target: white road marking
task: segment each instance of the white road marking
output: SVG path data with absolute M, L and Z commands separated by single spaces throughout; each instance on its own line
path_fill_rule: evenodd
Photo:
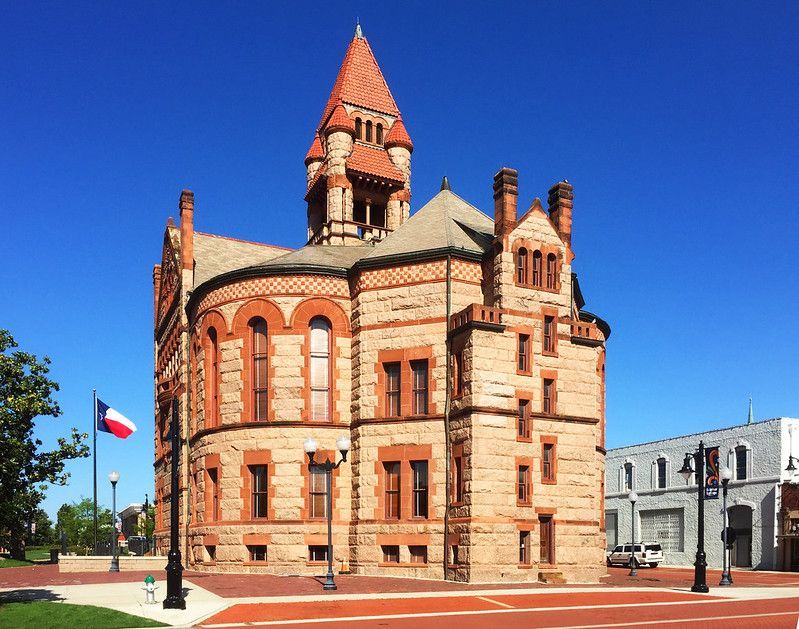
M 594 625 L 576 625 L 565 627 L 559 627 L 559 629 L 598 629 L 616 627 L 622 627 L 648 625 L 714 621 L 771 617 L 784 616 L 792 616 L 799 613 L 799 610 L 792 612 L 776 612 L 755 614 L 706 617 L 671 619 L 666 619 L 647 621 L 639 621 L 627 623 L 598 624 Z M 799 628 L 799 619 L 796 624 Z
M 477 599 L 492 603 L 508 609 L 514 609 L 516 608 L 512 605 L 511 605 L 494 600 L 493 599 L 481 596 L 478 596 Z

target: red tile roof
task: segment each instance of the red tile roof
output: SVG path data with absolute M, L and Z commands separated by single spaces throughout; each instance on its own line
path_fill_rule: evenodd
M 352 153 L 347 160 L 347 169 L 353 171 L 369 175 L 374 175 L 386 179 L 399 182 L 404 182 L 404 175 L 391 161 L 386 151 L 381 147 L 373 147 L 355 142 Z
M 400 113 L 366 38 L 356 36 L 351 42 L 346 53 L 318 128 L 321 128 L 338 102 L 343 102 L 351 105 L 363 107 L 393 116 L 399 116 Z
M 306 155 L 305 160 L 305 164 L 308 165 L 311 161 L 324 159 L 324 155 L 321 143 L 318 135 L 315 135 L 311 145 Z
M 355 134 L 355 128 L 353 120 L 349 116 L 341 103 L 338 103 L 333 110 L 328 121 L 323 125 L 326 132 L 328 131 L 343 130 Z
M 399 118 L 394 123 L 386 137 L 384 144 L 387 148 L 392 145 L 399 146 L 403 146 L 407 148 L 411 151 L 413 150 L 413 145 L 401 118 Z

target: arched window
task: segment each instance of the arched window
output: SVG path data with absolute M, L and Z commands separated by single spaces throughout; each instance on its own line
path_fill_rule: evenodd
M 366 132 L 365 141 L 368 142 L 372 142 L 372 131 L 373 125 L 371 121 L 366 121 Z
M 554 289 L 556 286 L 556 266 L 557 268 L 556 258 L 555 254 L 550 254 L 547 256 L 546 279 L 546 287 L 549 289 Z
M 533 258 L 532 273 L 533 285 L 540 287 L 542 286 L 542 255 L 540 251 L 537 250 L 533 252 Z
M 376 142 L 379 146 L 383 144 L 383 127 L 382 123 L 377 123 L 376 128 Z
M 207 427 L 212 427 L 220 424 L 220 399 L 219 394 L 220 372 L 218 338 L 215 328 L 211 327 L 208 331 L 208 341 L 207 348 L 208 356 L 207 363 L 209 371 L 207 375 L 207 392 L 209 403 L 207 406 L 208 410 L 208 416 L 205 423 Z
M 331 393 L 330 380 L 331 382 L 330 349 L 331 334 L 330 325 L 324 318 L 314 318 L 310 324 L 310 420 L 315 421 L 330 421 Z
M 526 248 L 523 247 L 517 250 L 516 269 L 516 280 L 518 284 L 525 285 L 528 283 L 528 254 Z
M 363 130 L 362 125 L 362 120 L 360 117 L 356 117 L 355 122 L 355 128 L 356 138 L 358 139 L 362 139 L 362 134 Z
M 256 421 L 266 421 L 268 417 L 268 364 L 267 341 L 267 325 L 265 320 L 259 316 L 249 321 L 252 364 L 251 365 L 251 381 L 253 400 L 253 409 L 252 418 Z

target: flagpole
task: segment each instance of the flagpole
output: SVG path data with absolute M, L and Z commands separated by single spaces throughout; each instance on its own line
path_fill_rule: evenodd
M 97 426 L 97 402 L 96 389 L 93 389 L 93 417 L 92 421 L 93 427 L 93 527 L 94 549 L 94 553 L 96 556 L 98 551 L 97 544 L 97 535 L 98 531 L 97 526 L 97 467 L 96 448 Z

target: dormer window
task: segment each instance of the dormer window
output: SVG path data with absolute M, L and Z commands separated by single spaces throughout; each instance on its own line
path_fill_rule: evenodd
M 360 117 L 356 117 L 355 122 L 355 130 L 356 138 L 358 139 L 362 139 L 363 131 L 363 125 L 362 120 Z
M 383 126 L 381 123 L 377 123 L 376 128 L 376 144 L 381 145 L 383 144 Z
M 372 141 L 373 123 L 370 121 L 366 121 L 366 128 L 365 141 L 371 143 Z

